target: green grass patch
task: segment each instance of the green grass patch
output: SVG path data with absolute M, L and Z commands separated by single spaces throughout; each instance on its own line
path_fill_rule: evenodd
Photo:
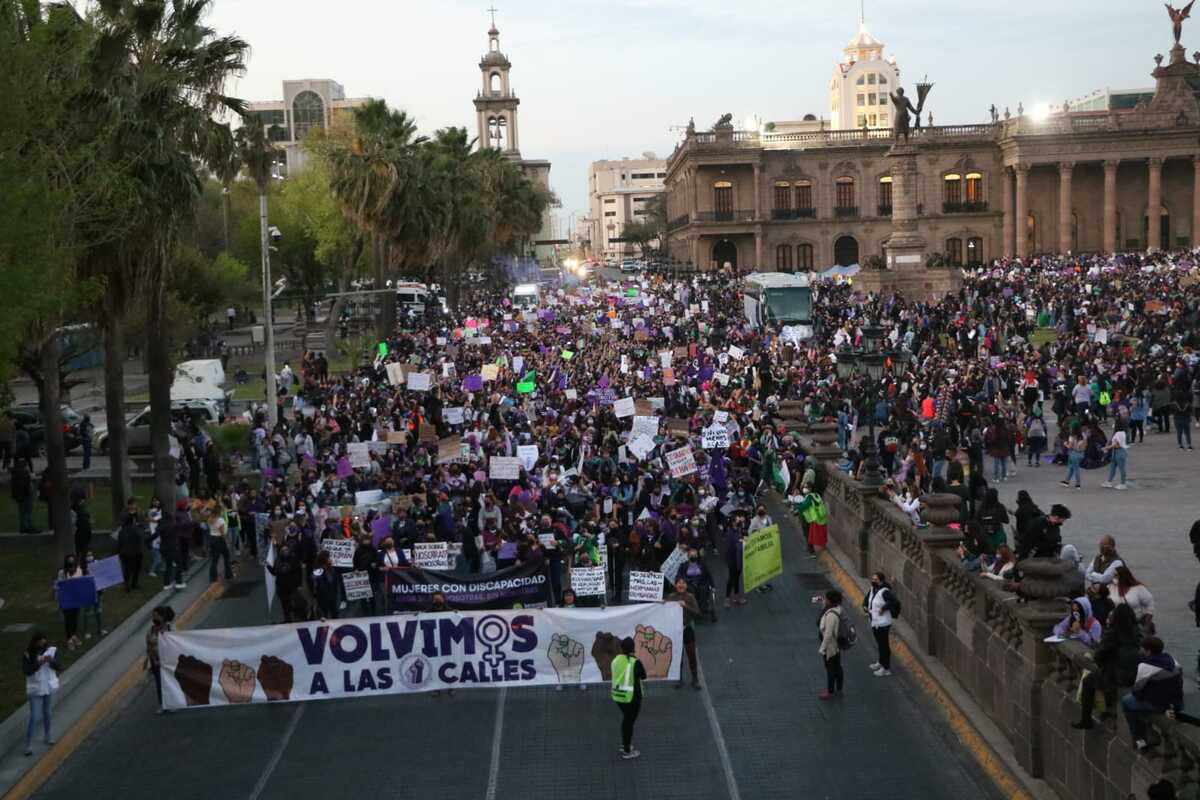
M 234 387 L 233 401 L 265 402 L 265 383 L 261 378 L 253 377 L 245 383 Z
M 111 488 L 108 484 L 90 483 L 92 493 L 87 504 L 92 515 L 93 529 L 97 531 L 107 531 L 113 528 L 111 505 Z M 0 532 L 15 532 L 19 530 L 18 513 L 17 507 L 9 492 L 5 491 L 0 494 Z M 132 485 L 133 495 L 138 499 L 140 507 L 144 510 L 148 508 L 150 499 L 153 494 L 153 482 L 148 480 L 135 480 Z M 33 508 L 33 521 L 35 527 L 44 530 L 49 529 L 48 513 L 46 504 L 35 500 Z M 76 481 L 72 481 L 72 486 L 76 485 Z
M 1052 328 L 1038 328 L 1032 334 L 1030 338 L 1031 344 L 1035 347 L 1040 347 L 1044 344 L 1058 340 L 1058 333 L 1056 329 Z
M 0 662 L 10 666 L 0 671 L 0 716 L 6 716 L 27 704 L 24 676 L 19 668 L 21 652 L 28 646 L 33 630 L 45 633 L 52 644 L 59 647 L 59 654 L 64 666 L 70 666 L 98 641 L 93 621 L 88 621 L 93 638 L 85 639 L 81 648 L 72 652 L 66 648 L 62 614 L 54 600 L 52 588 L 58 567 L 53 539 L 46 537 L 0 538 L 0 557 L 4 565 L 3 597 L 6 603 L 0 611 L 0 629 L 17 623 L 34 624 L 32 630 L 18 633 L 0 633 Z M 113 587 L 102 593 L 102 621 L 105 629 L 111 631 L 161 590 L 161 581 L 142 575 L 138 591 L 126 593 L 123 587 Z M 93 551 L 98 559 L 115 553 L 115 544 L 107 535 L 93 537 Z M 81 612 L 80 635 L 83 636 L 83 620 Z

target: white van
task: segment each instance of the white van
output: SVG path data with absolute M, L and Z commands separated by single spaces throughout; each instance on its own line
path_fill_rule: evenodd
M 519 310 L 535 310 L 539 307 L 540 293 L 540 288 L 538 284 L 520 284 L 514 287 L 512 294 L 512 299 L 514 307 Z
M 407 309 L 417 314 L 423 314 L 431 294 L 428 288 L 425 284 L 410 282 L 396 283 L 396 300 L 400 307 Z
M 223 403 L 232 394 L 223 388 L 226 379 L 225 372 L 220 360 L 216 359 L 202 359 L 181 362 L 176 366 L 174 380 L 169 393 L 173 404 L 196 400 Z

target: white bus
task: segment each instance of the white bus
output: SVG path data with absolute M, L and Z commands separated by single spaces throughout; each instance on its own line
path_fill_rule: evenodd
M 527 310 L 536 311 L 539 305 L 540 293 L 540 289 L 539 285 L 535 283 L 529 284 L 519 284 L 515 286 L 512 292 L 512 301 L 515 308 L 523 311 Z
M 788 339 L 803 340 L 813 337 L 812 296 L 810 275 L 776 272 L 757 272 L 747 275 L 742 282 L 743 307 L 747 320 L 758 328 L 778 326 Z

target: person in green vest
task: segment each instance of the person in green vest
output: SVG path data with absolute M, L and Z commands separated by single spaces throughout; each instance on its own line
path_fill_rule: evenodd
M 621 643 L 621 654 L 614 657 L 611 666 L 612 685 L 611 695 L 622 715 L 621 729 L 622 745 L 620 752 L 622 758 L 627 760 L 639 758 L 640 752 L 631 748 L 634 725 L 639 714 L 642 700 L 642 682 L 647 676 L 644 666 L 634 655 L 635 643 L 633 637 L 625 637 Z

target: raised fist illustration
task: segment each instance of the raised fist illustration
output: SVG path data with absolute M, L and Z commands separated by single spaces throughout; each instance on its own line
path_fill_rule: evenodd
M 620 654 L 620 639 L 609 632 L 597 632 L 591 650 L 591 654 L 597 665 L 604 680 L 611 680 L 611 664 L 613 659 Z
M 224 659 L 218 677 L 219 684 L 229 703 L 234 704 L 251 703 L 256 681 L 255 671 L 251 667 L 236 660 Z
M 635 655 L 642 663 L 648 678 L 664 678 L 668 675 L 672 660 L 673 643 L 670 638 L 657 631 L 651 626 L 645 626 L 638 624 L 635 629 Z
M 188 706 L 210 705 L 210 695 L 213 673 L 212 665 L 186 654 L 180 654 L 174 673 L 175 678 L 184 694 Z
M 580 682 L 582 669 L 585 658 L 585 653 L 583 645 L 564 634 L 554 634 L 551 638 L 547 654 L 556 671 L 560 684 L 576 684 Z
M 261 657 L 258 673 L 258 679 L 263 689 L 268 701 L 289 700 L 294 683 L 294 672 L 291 664 L 277 657 L 265 655 Z

